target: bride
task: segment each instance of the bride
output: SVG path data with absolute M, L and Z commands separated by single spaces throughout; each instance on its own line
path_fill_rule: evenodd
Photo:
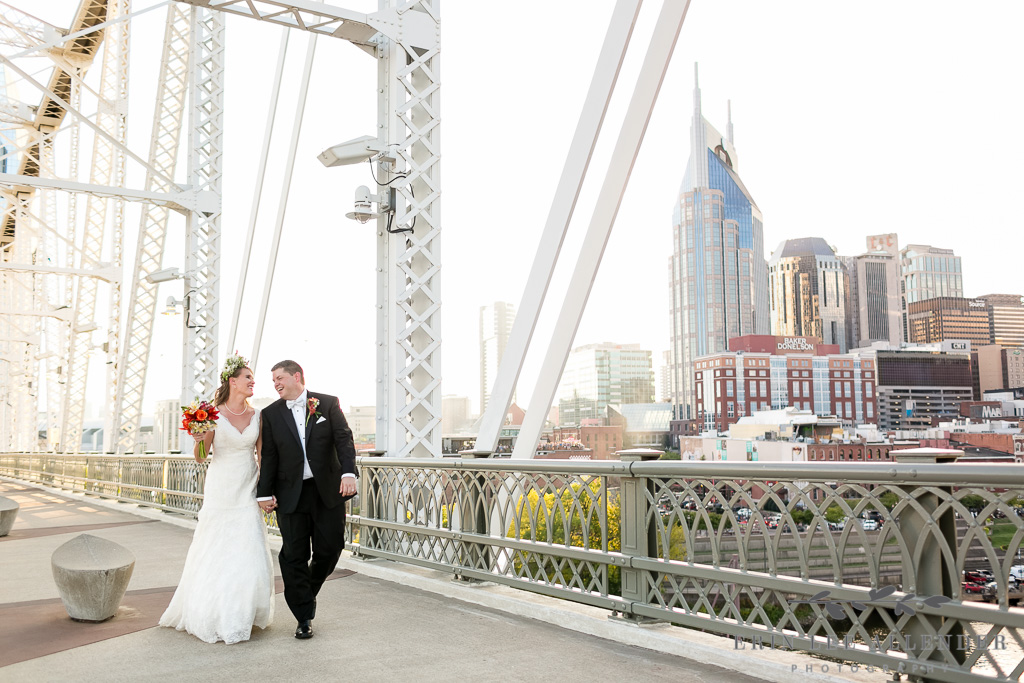
M 252 627 L 266 628 L 273 619 L 274 589 L 273 568 L 265 524 L 254 495 L 257 480 L 260 425 L 259 413 L 247 403 L 253 393 L 254 377 L 244 358 L 232 356 L 227 361 L 213 402 L 221 411 L 217 429 L 197 436 L 194 453 L 198 462 L 199 441 L 203 441 L 210 456 L 205 485 L 203 505 L 178 587 L 159 624 L 185 631 L 208 643 L 223 641 L 229 644 L 249 639 Z

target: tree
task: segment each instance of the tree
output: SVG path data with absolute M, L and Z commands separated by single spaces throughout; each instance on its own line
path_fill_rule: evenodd
M 512 522 L 507 533 L 509 537 L 563 546 L 600 550 L 617 551 L 621 548 L 620 531 L 620 505 L 617 493 L 608 492 L 606 509 L 607 527 L 607 549 L 602 546 L 601 519 L 600 511 L 595 504 L 601 501 L 601 479 L 596 478 L 585 484 L 576 482 L 562 489 L 561 494 L 547 493 L 542 498 L 536 489 L 520 498 L 517 506 L 518 520 Z M 573 568 L 567 562 L 561 572 L 553 568 L 553 562 L 543 560 L 538 564 L 538 553 L 530 553 L 525 563 L 518 552 L 514 563 L 517 574 L 537 578 L 543 565 L 547 581 L 569 587 L 574 584 Z M 619 594 L 621 583 L 619 568 L 608 566 L 608 589 L 609 594 Z M 585 564 L 577 564 L 575 570 L 583 587 L 589 586 L 594 576 Z
M 845 518 L 845 514 L 838 504 L 833 504 L 826 509 L 825 514 L 825 518 L 828 523 L 837 523 L 841 521 Z
M 890 511 L 899 503 L 899 497 L 894 491 L 888 491 L 881 495 L 879 499 L 888 511 Z
M 962 497 L 960 501 L 965 507 L 973 513 L 979 512 L 986 504 L 986 500 L 982 496 L 974 494 L 969 494 Z

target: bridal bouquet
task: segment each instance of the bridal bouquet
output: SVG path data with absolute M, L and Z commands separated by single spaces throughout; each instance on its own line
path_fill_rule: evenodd
M 219 412 L 213 405 L 206 401 L 201 401 L 197 398 L 194 402 L 187 406 L 182 406 L 182 413 L 183 417 L 181 430 L 186 431 L 194 435 L 199 435 L 216 429 L 216 421 L 219 416 Z M 206 459 L 205 442 L 199 441 L 199 459 Z

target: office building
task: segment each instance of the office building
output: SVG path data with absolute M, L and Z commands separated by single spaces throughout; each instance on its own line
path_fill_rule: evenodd
M 346 418 L 356 443 L 367 443 L 375 440 L 377 430 L 376 425 L 376 405 L 371 406 L 351 406 L 345 413 Z
M 156 406 L 153 423 L 154 450 L 159 453 L 166 453 L 179 452 L 181 448 L 181 437 L 183 433 L 180 429 L 182 421 L 182 411 L 180 399 L 169 399 L 156 402 Z
M 842 258 L 848 276 L 847 319 L 847 341 L 850 349 L 870 346 L 873 342 L 883 341 L 895 345 L 904 341 L 901 316 L 899 254 L 896 234 L 868 236 L 867 241 L 868 251 L 860 255 Z
M 673 253 L 670 259 L 671 351 L 672 355 L 671 382 L 676 420 L 688 420 L 694 417 L 693 363 L 696 358 L 726 350 L 729 338 L 750 334 L 770 333 L 767 265 L 764 258 L 762 214 L 738 174 L 738 157 L 735 149 L 730 109 L 725 136 L 716 130 L 701 114 L 701 96 L 695 70 L 694 104 L 690 133 L 690 157 L 673 214 Z
M 826 343 L 838 345 L 843 353 L 848 349 L 846 338 L 846 303 L 848 296 L 848 286 L 845 266 L 828 244 L 820 237 L 784 240 L 769 258 L 768 267 L 772 335 L 817 337 Z
M 819 416 L 834 416 L 846 424 L 872 423 L 877 419 L 875 386 L 877 382 L 873 356 L 857 353 L 841 353 L 838 345 L 821 343 L 815 338 L 753 335 L 730 340 L 730 350 L 696 359 L 694 371 L 697 416 L 704 430 L 724 431 L 744 417 L 762 411 L 781 410 L 791 407 Z
M 442 396 L 442 430 L 444 434 L 456 434 L 470 426 L 471 416 L 470 397 L 451 395 Z
M 490 394 L 516 315 L 514 305 L 504 302 L 497 302 L 480 308 L 479 321 L 480 365 L 480 413 L 484 414 Z
M 580 425 L 585 420 L 603 420 L 607 414 L 606 407 L 611 404 L 638 403 L 650 403 L 654 401 L 654 373 L 652 367 L 652 351 L 642 349 L 637 345 L 622 345 L 606 343 L 581 346 L 571 352 L 563 372 L 558 392 L 559 425 Z
M 947 297 L 937 297 L 925 300 L 909 303 L 907 307 L 908 342 L 914 344 L 926 344 L 945 341 L 971 341 L 975 346 L 991 344 L 991 324 L 989 307 L 984 300 Z
M 952 250 L 936 248 L 926 245 L 909 245 L 900 251 L 901 303 L 901 313 L 903 317 L 904 339 L 910 340 L 908 313 L 908 304 L 940 297 L 963 298 L 963 290 L 960 257 L 956 256 Z
M 672 375 L 671 371 L 672 365 L 672 355 L 670 350 L 665 350 L 662 355 L 662 364 L 659 370 L 659 393 L 657 401 L 671 403 L 674 393 L 672 387 Z
M 877 366 L 877 407 L 879 428 L 883 430 L 904 430 L 931 426 L 939 421 L 955 417 L 959 411 L 959 404 L 972 399 L 971 353 L 970 342 L 945 342 L 897 349 L 878 344 L 872 350 Z
M 992 343 L 1004 347 L 1024 347 L 1024 296 L 1007 294 L 989 294 L 976 298 L 987 303 L 990 313 Z
M 1005 390 L 1024 386 L 1024 349 L 1015 347 L 1008 348 L 994 344 L 977 347 L 972 355 L 972 361 L 977 367 L 978 380 L 974 400 L 982 400 L 986 392 Z

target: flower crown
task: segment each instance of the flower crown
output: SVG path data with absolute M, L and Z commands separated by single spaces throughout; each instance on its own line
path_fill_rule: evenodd
M 220 375 L 221 381 L 226 383 L 240 368 L 248 366 L 248 361 L 236 353 L 236 355 L 228 357 L 225 363 L 224 369 Z

